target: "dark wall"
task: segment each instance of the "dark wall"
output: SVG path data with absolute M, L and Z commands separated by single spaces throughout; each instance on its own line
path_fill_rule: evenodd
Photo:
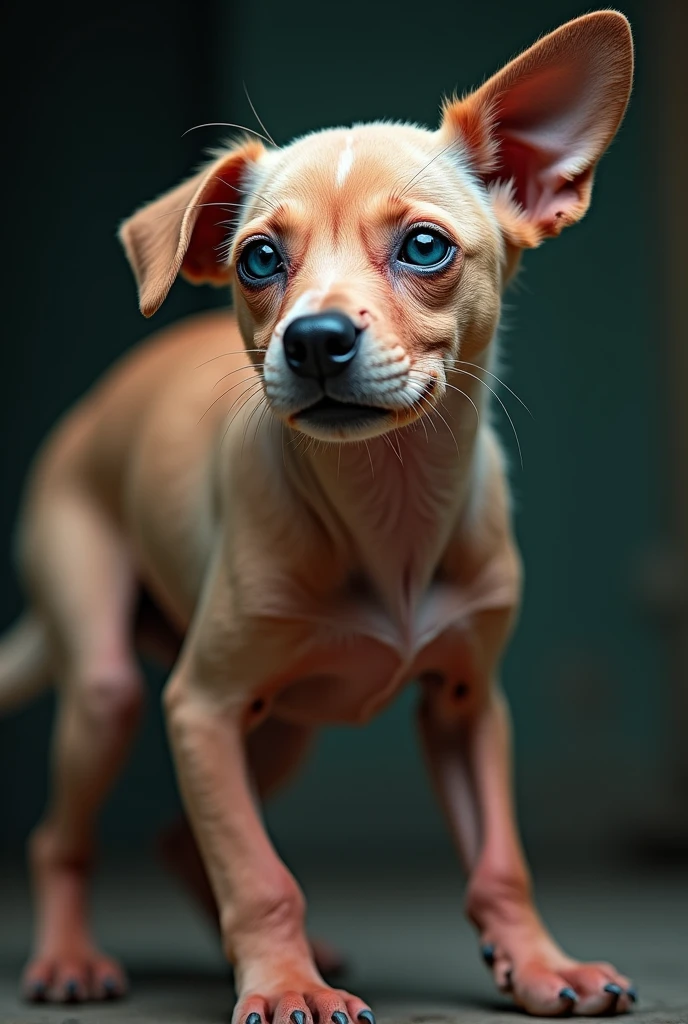
M 10 557 L 10 538 L 23 480 L 30 459 L 54 421 L 114 359 L 152 330 L 138 311 L 134 282 L 115 234 L 119 223 L 137 207 L 189 173 L 201 155 L 201 140 L 183 131 L 221 109 L 212 24 L 213 4 L 205 5 L 210 22 L 183 0 L 120 3 L 49 5 L 14 4 L 6 13 L 3 35 L 7 52 L 2 68 L 5 103 L 5 184 L 4 339 L 0 351 L 2 465 L 0 618 L 4 625 L 20 610 L 21 601 Z M 0 837 L 16 846 L 39 813 L 44 799 L 48 730 L 53 700 L 47 696 L 36 706 L 0 723 Z M 138 835 L 159 804 L 163 815 L 176 798 L 154 699 L 150 719 L 137 754 L 136 767 L 109 819 L 113 836 L 124 839 Z M 154 328 L 222 299 L 219 293 L 179 286 L 157 318 Z
M 449 2 L 431 5 L 351 2 L 340 7 L 309 0 L 286 4 L 118 4 L 117 14 L 50 14 L 39 25 L 29 11 L 14 11 L 12 34 L 27 59 L 24 74 L 13 82 L 11 192 L 6 301 L 11 343 L 3 345 L 3 471 L 2 536 L 8 539 L 26 463 L 55 416 L 119 353 L 142 337 L 148 327 L 137 314 L 132 281 L 113 234 L 119 220 L 140 203 L 179 179 L 223 132 L 206 128 L 180 139 L 182 131 L 199 122 L 226 120 L 257 127 L 243 93 L 242 81 L 277 143 L 314 128 L 382 116 L 435 124 L 441 94 L 469 88 L 545 31 L 589 8 L 567 0 L 528 0 L 526 4 Z M 504 672 L 514 707 L 523 817 L 532 845 L 613 843 L 644 823 L 662 787 L 667 708 L 662 645 L 634 584 L 644 557 L 661 533 L 658 339 L 653 332 L 658 302 L 651 255 L 656 246 L 648 10 L 639 0 L 622 5 L 634 25 L 638 50 L 637 86 L 627 120 L 598 174 L 592 209 L 583 224 L 526 256 L 524 272 L 507 302 L 504 349 L 509 385 L 531 406 L 534 421 L 503 391 L 520 438 L 525 468 L 512 458 L 517 527 L 525 558 L 527 585 L 522 621 Z M 365 732 L 331 731 L 323 740 L 302 783 L 276 804 L 270 818 L 282 843 L 291 850 L 311 841 L 340 846 L 344 814 L 353 849 L 358 834 L 374 845 L 437 847 L 444 834 L 415 750 L 409 695 Z M 8 843 L 17 844 L 41 808 L 49 698 L 0 724 L 1 822 Z M 105 831 L 112 841 L 136 842 L 175 808 L 174 786 L 155 700 L 135 758 L 106 815 Z M 219 297 L 179 284 L 155 321 L 161 323 Z M 20 606 L 8 556 L 3 556 L 2 619 L 8 621 Z M 514 454 L 509 424 L 497 409 L 501 433 Z

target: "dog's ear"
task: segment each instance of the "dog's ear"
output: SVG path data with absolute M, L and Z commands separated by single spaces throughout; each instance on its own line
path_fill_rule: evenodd
M 452 140 L 460 140 L 477 172 L 490 189 L 498 217 L 508 240 L 518 247 L 532 247 L 583 217 L 589 205 L 595 166 L 616 133 L 627 106 L 633 76 L 633 46 L 629 23 L 621 13 L 601 10 L 573 20 L 541 39 L 466 98 L 445 103 L 440 136 L 447 146 Z
M 259 141 L 249 141 L 226 153 L 193 177 L 140 209 L 121 225 L 119 236 L 138 283 L 140 310 L 146 318 L 155 313 L 166 297 L 178 273 L 194 283 L 226 284 L 230 279 L 230 272 L 219 251 L 228 234 L 226 223 L 243 199 L 243 184 L 265 151 Z

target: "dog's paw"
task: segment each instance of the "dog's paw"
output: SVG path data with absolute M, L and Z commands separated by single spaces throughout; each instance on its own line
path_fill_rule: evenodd
M 255 993 L 239 999 L 233 1015 L 232 1024 L 375 1024 L 375 1017 L 366 1003 L 345 991 L 322 986 L 308 987 L 304 986 L 267 995 Z
M 514 957 L 506 946 L 486 941 L 481 948 L 483 959 L 491 970 L 500 991 L 511 996 L 516 1004 L 531 1015 L 542 1016 L 584 1015 L 588 1016 L 611 1015 L 630 1011 L 637 999 L 636 991 L 629 980 L 608 963 L 581 963 L 556 952 L 550 956 L 541 954 L 528 958 L 521 949 Z
M 93 1000 L 102 1001 L 120 998 L 126 994 L 127 988 L 126 975 L 117 962 L 95 950 L 83 951 L 68 950 L 50 955 L 39 956 L 29 962 L 22 977 L 21 988 L 23 997 L 30 1002 L 77 1003 Z

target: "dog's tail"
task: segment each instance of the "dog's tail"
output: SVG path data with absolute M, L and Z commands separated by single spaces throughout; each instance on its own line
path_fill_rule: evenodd
M 0 714 L 18 707 L 27 702 L 47 688 L 51 679 L 51 663 L 47 633 L 41 621 L 31 613 L 27 613 L 9 630 L 0 639 Z

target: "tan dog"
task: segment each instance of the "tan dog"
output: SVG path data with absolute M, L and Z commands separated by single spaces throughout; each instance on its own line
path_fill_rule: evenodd
M 544 38 L 466 99 L 446 102 L 439 131 L 382 123 L 313 133 L 280 150 L 249 140 L 229 149 L 191 180 L 134 214 L 120 233 L 139 285 L 142 312 L 155 313 L 179 272 L 193 281 L 233 284 L 237 319 L 214 313 L 170 328 L 126 358 L 58 427 L 35 465 L 21 522 L 21 561 L 33 611 L 4 642 L 0 656 L 0 699 L 7 705 L 54 673 L 61 683 L 50 807 L 30 842 L 38 918 L 37 944 L 23 981 L 29 998 L 101 998 L 120 993 L 126 985 L 120 967 L 97 951 L 87 926 L 86 893 L 95 815 L 125 757 L 143 698 L 132 627 L 135 598 L 144 586 L 184 640 L 163 701 L 183 798 L 217 902 L 225 952 L 236 968 L 236 1024 L 373 1021 L 365 1002 L 322 981 L 305 936 L 303 895 L 266 837 L 256 799 L 290 775 L 322 723 L 365 723 L 413 680 L 422 683 L 420 726 L 432 774 L 469 876 L 467 908 L 498 986 L 531 1014 L 626 1012 L 636 997 L 629 980 L 608 964 L 579 964 L 553 943 L 536 911 L 512 809 L 508 714 L 499 686 L 499 665 L 519 606 L 520 564 L 511 534 L 503 460 L 485 410 L 501 296 L 522 252 L 578 220 L 588 208 L 595 166 L 621 123 L 632 82 L 632 42 L 626 18 L 608 10 L 579 18 Z

